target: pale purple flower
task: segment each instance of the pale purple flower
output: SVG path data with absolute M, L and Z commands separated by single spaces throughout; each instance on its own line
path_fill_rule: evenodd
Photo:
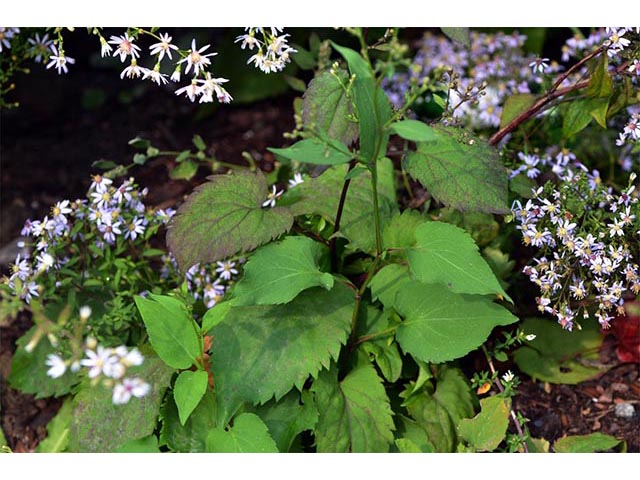
M 67 64 L 75 64 L 75 59 L 66 56 L 62 50 L 58 51 L 55 45 L 51 45 L 51 50 L 54 54 L 49 57 L 49 62 L 46 67 L 48 69 L 55 66 L 56 69 L 59 75 L 63 72 L 66 74 L 68 71 Z
M 121 383 L 116 384 L 113 390 L 112 401 L 115 404 L 127 404 L 133 395 L 133 397 L 141 398 L 148 394 L 151 386 L 139 378 L 124 378 Z

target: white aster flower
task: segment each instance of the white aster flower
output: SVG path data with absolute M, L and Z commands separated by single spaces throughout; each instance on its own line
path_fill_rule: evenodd
M 49 368 L 47 372 L 47 375 L 52 378 L 58 378 L 62 376 L 66 371 L 67 366 L 65 361 L 58 355 L 54 354 L 49 354 L 47 358 L 45 363 Z
M 151 55 L 158 55 L 158 63 L 162 60 L 165 54 L 166 54 L 169 59 L 172 59 L 172 55 L 171 50 L 178 50 L 178 47 L 172 44 L 171 45 L 172 37 L 166 33 L 162 34 L 161 32 L 160 37 L 160 42 L 154 44 L 149 47 Z
M 289 188 L 292 188 L 300 184 L 304 183 L 304 180 L 301 173 L 295 173 L 294 178 L 289 180 Z
M 146 70 L 143 76 L 143 80 L 150 78 L 154 82 L 160 85 L 168 83 L 167 79 L 168 75 L 164 74 L 159 71 L 160 64 L 158 62 L 154 68 L 155 69 L 146 69 Z
M 235 263 L 231 261 L 226 262 L 222 262 L 218 261 L 217 263 L 218 267 L 215 271 L 219 273 L 219 277 L 225 280 L 231 280 L 232 275 L 237 275 L 238 273 L 237 269 L 235 269 Z
M 109 348 L 105 348 L 99 345 L 96 350 L 90 349 L 85 350 L 86 357 L 80 361 L 80 364 L 85 367 L 89 368 L 88 374 L 89 378 L 95 378 L 104 373 L 106 375 L 107 372 L 111 373 L 113 370 L 113 365 L 118 362 L 118 358 L 112 355 L 112 350 Z
M 262 203 L 262 207 L 267 207 L 274 208 L 276 204 L 276 200 L 283 194 L 283 190 L 277 191 L 275 184 L 274 186 L 273 184 L 271 192 L 268 195 L 266 200 Z
M 214 52 L 204 55 L 201 54 L 210 47 L 210 43 L 201 48 L 197 50 L 195 39 L 193 39 L 189 53 L 186 57 L 178 62 L 180 64 L 187 62 L 187 68 L 185 69 L 185 73 L 189 73 L 190 69 L 193 67 L 194 71 L 194 75 L 197 75 L 200 71 L 204 71 L 204 68 L 212 62 L 207 58 L 218 54 Z
M 128 33 L 125 33 L 124 36 L 111 36 L 108 43 L 118 46 L 117 47 L 113 54 L 114 57 L 119 55 L 121 62 L 125 61 L 126 57 L 130 55 L 134 59 L 139 57 L 140 46 L 139 47 L 133 43 L 134 38 L 129 37 Z
M 48 34 L 45 34 L 41 39 L 39 33 L 35 33 L 35 38 L 29 38 L 28 41 L 32 46 L 30 50 L 31 54 L 36 56 L 34 60 L 38 63 L 42 63 L 43 57 L 47 55 L 51 46 L 54 42 L 48 38 Z
M 199 87 L 196 79 L 194 78 L 190 84 L 175 91 L 175 95 L 180 95 L 184 93 L 192 102 L 195 101 L 195 96 L 202 94 L 202 87 Z
M 139 398 L 143 397 L 150 391 L 150 385 L 138 378 L 126 378 L 120 383 L 116 384 L 113 390 L 112 401 L 115 404 L 124 404 L 128 403 L 132 396 Z
M 132 58 L 130 65 L 121 72 L 120 77 L 122 80 L 126 76 L 131 79 L 133 78 L 137 78 L 146 73 L 148 69 L 138 66 L 136 59 Z
M 514 374 L 509 370 L 502 376 L 503 381 L 507 383 L 510 383 L 514 378 Z
M 75 64 L 75 59 L 66 56 L 62 50 L 58 51 L 55 45 L 51 45 L 51 50 L 54 54 L 49 57 L 50 60 L 46 67 L 48 69 L 55 66 L 56 69 L 59 75 L 63 72 L 66 74 L 68 71 L 67 64 Z

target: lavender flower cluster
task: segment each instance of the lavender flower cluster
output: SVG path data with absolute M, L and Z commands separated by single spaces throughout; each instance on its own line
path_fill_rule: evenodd
M 603 328 L 608 328 L 615 315 L 624 315 L 623 309 L 625 292 L 640 294 L 640 278 L 637 260 L 640 232 L 638 191 L 633 183 L 638 175 L 631 173 L 628 187 L 617 195 L 603 184 L 597 171 L 590 172 L 576 161 L 577 166 L 567 163 L 559 174 L 563 181 L 557 185 L 552 182 L 533 190 L 533 196 L 524 206 L 517 200 L 512 208 L 525 245 L 539 248 L 539 255 L 533 259 L 536 264 L 526 266 L 522 271 L 541 291 L 536 300 L 540 311 L 554 315 L 563 329 L 572 330 L 582 312 L 582 318 L 589 318 L 593 313 Z
M 58 201 L 51 209 L 51 213 L 40 220 L 27 220 L 21 232 L 22 236 L 31 237 L 34 252 L 31 258 L 19 254 L 11 268 L 10 277 L 6 280 L 12 292 L 27 303 L 35 296 L 39 296 L 42 288 L 38 277 L 52 269 L 59 270 L 71 260 L 72 250 L 77 250 L 79 245 L 86 245 L 86 250 L 94 258 L 102 258 L 106 246 L 117 246 L 127 242 L 134 244 L 140 240 L 144 241 L 162 225 L 166 224 L 175 212 L 173 209 L 148 210 L 142 200 L 147 194 L 147 189 L 138 190 L 133 178 L 125 179 L 118 187 L 114 186 L 112 180 L 98 175 L 94 175 L 86 199 Z

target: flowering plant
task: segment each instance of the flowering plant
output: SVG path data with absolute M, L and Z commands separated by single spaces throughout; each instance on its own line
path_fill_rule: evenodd
M 316 47 L 318 65 L 298 105 L 291 145 L 269 148 L 279 163 L 269 178 L 251 160 L 247 169 L 211 161 L 215 174 L 188 196 L 176 213 L 147 211 L 130 179 L 117 188 L 105 177 L 95 177 L 87 200 L 56 204 L 50 218 L 28 224 L 25 232 L 44 239 L 33 262 L 18 257 L 3 290 L 11 305 L 28 301 L 41 337 L 81 325 L 68 352 L 44 352 L 49 376 L 59 380 L 79 365 L 111 387 L 109 409 L 92 393 L 85 393 L 60 415 L 74 435 L 68 450 L 252 452 L 381 452 L 532 451 L 541 444 L 531 438 L 526 419 L 511 406 L 520 380 L 512 371 L 496 368 L 516 346 L 536 342 L 536 335 L 516 327 L 521 298 L 508 288 L 516 275 L 509 257 L 515 239 L 540 250 L 540 256 L 523 271 L 541 291 L 536 304 L 569 331 L 578 324 L 577 314 L 593 315 L 604 328 L 623 305 L 625 293 L 638 294 L 638 209 L 636 175 L 617 172 L 634 169 L 637 148 L 638 30 L 609 29 L 567 42 L 562 64 L 522 53 L 524 36 L 471 34 L 465 29 L 443 29 L 450 39 L 426 36 L 414 59 L 407 59 L 397 29 L 386 29 L 377 39 L 369 29 L 349 28 L 350 47 L 329 40 Z M 174 91 L 192 100 L 230 102 L 225 79 L 213 76 L 210 45 L 179 49 L 168 34 L 137 28 L 106 40 L 96 28 L 103 53 L 128 63 L 121 75 L 168 84 L 161 62 L 172 61 L 172 81 L 191 74 L 191 83 Z M 88 289 L 107 287 L 115 299 L 108 312 L 128 309 L 127 320 L 110 331 L 113 321 L 68 322 L 69 313 L 38 324 L 40 301 L 63 289 L 76 307 Z M 294 54 L 307 50 L 290 47 L 281 29 L 249 29 L 235 40 L 254 54 L 247 60 L 269 76 L 281 71 Z M 620 155 L 609 155 L 611 176 L 606 180 L 585 165 L 601 165 L 598 148 L 581 149 L 576 135 L 600 128 L 605 132 L 605 149 L 616 143 Z M 146 243 L 166 223 L 168 251 L 156 271 L 143 260 L 162 255 Z M 152 70 L 138 66 L 140 37 L 150 35 L 158 42 L 148 47 L 156 63 Z M 459 361 L 480 348 L 488 370 L 467 375 Z M 97 422 L 136 425 L 117 439 L 107 433 L 95 439 Z M 207 159 L 202 139 L 193 137 L 198 152 L 177 152 L 180 163 Z M 68 60 L 59 37 L 48 65 L 64 72 Z M 43 280 L 47 269 L 57 269 L 73 280 Z M 142 161 L 161 152 L 143 142 Z M 491 334 L 500 329 L 503 341 Z M 68 260 L 61 251 L 74 251 Z

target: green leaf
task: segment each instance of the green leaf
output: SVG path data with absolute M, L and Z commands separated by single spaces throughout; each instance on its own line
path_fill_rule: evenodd
M 166 364 L 176 369 L 186 369 L 197 363 L 197 358 L 202 354 L 198 334 L 199 329 L 193 320 L 186 306 L 178 299 L 167 296 L 149 294 L 147 298 L 136 296 L 134 299 L 146 327 L 150 342 L 158 355 Z
M 411 383 L 400 396 L 405 399 L 404 405 L 415 422 L 414 428 L 408 428 L 412 424 L 404 424 L 405 436 L 410 433 L 410 438 L 423 449 L 422 445 L 432 445 L 434 450 L 439 453 L 454 452 L 458 441 L 455 427 L 462 419 L 472 417 L 474 413 L 474 400 L 468 381 L 459 369 L 443 366 L 437 372 L 435 386 L 429 383 L 417 393 L 412 393 L 413 389 Z M 423 437 L 415 427 L 422 429 Z
M 147 149 L 150 145 L 150 141 L 139 137 L 136 137 L 128 141 L 128 145 L 129 145 L 135 148 L 142 149 Z
M 169 176 L 172 179 L 176 180 L 180 179 L 189 180 L 197 173 L 198 167 L 198 162 L 191 160 L 185 160 L 177 165 L 177 166 L 170 171 Z
M 234 297 L 232 301 L 233 305 L 270 305 L 286 303 L 290 301 L 303 291 L 311 287 L 320 286 L 329 291 L 333 286 L 335 280 L 331 274 L 322 272 L 319 268 L 319 261 L 322 255 L 328 254 L 328 248 L 321 244 L 307 237 L 288 237 L 279 242 L 263 246 L 254 252 L 244 267 L 244 275 L 233 290 Z
M 342 86 L 346 87 L 349 81 L 349 75 L 345 70 L 339 69 L 334 73 L 327 71 L 321 73 L 311 81 L 303 97 L 302 112 L 303 125 L 306 131 L 318 131 L 325 132 L 328 137 L 349 145 L 357 137 L 358 125 L 349 117 L 353 117 L 353 104 Z
M 318 452 L 323 453 L 329 452 L 336 453 L 350 452 L 373 453 L 384 453 L 388 451 L 393 439 L 394 428 L 391 408 L 383 385 L 374 368 L 368 363 L 348 373 L 340 383 L 337 377 L 338 369 L 334 366 L 330 371 L 322 371 L 312 386 L 312 390 L 315 394 L 319 417 L 315 430 L 315 435 Z
M 469 49 L 471 46 L 470 29 L 467 27 L 440 27 L 443 33 L 450 39 L 461 44 Z
M 318 139 L 304 139 L 287 148 L 268 148 L 269 151 L 288 160 L 319 165 L 335 165 L 347 163 L 351 160 L 352 154 L 344 144 L 337 140 L 333 139 L 329 139 L 325 142 Z
M 179 374 L 175 382 L 173 392 L 175 402 L 177 406 L 181 425 L 183 426 L 206 392 L 208 383 L 208 376 L 206 371 L 198 370 L 200 371 L 184 371 Z
M 400 136 L 401 138 L 415 142 L 430 141 L 436 140 L 436 135 L 434 132 L 432 127 L 420 121 L 409 119 L 407 120 L 403 120 L 392 123 L 389 127 L 392 132 Z
M 596 62 L 592 73 L 590 77 L 586 92 L 587 96 L 591 98 L 604 98 L 608 99 L 613 93 L 613 81 L 608 69 L 608 55 L 600 55 Z
M 350 241 L 349 249 L 356 250 L 369 251 L 375 249 L 375 228 L 373 220 L 373 197 L 370 172 L 364 172 L 351 181 L 344 206 L 340 227 L 340 233 Z M 318 177 L 309 179 L 289 192 L 298 200 L 290 206 L 291 213 L 295 216 L 313 214 L 321 215 L 330 222 L 334 222 L 345 177 L 347 173 L 347 164 L 330 168 Z M 387 224 L 389 220 L 398 210 L 396 196 L 394 168 L 392 162 L 385 158 L 378 163 L 378 195 L 382 228 Z
M 116 449 L 115 453 L 160 453 L 158 445 L 158 438 L 154 435 L 150 435 L 150 436 L 140 439 L 131 440 L 123 445 Z
M 206 440 L 210 429 L 216 426 L 216 406 L 215 391 L 207 390 L 201 400 L 184 425 L 180 424 L 178 409 L 172 396 L 169 396 L 163 405 L 160 414 L 162 425 L 160 432 L 160 444 L 165 445 L 172 451 L 187 453 L 192 452 L 206 452 Z
M 133 157 L 133 163 L 137 165 L 143 165 L 145 164 L 147 160 L 147 156 L 145 154 L 141 153 L 135 153 Z
M 196 134 L 195 136 L 194 134 L 192 141 L 194 145 L 198 150 L 203 151 L 206 149 L 206 145 L 201 136 Z
M 508 175 L 497 150 L 485 141 L 464 130 L 458 128 L 437 125 L 432 128 L 437 139 L 429 142 L 418 142 L 416 151 L 411 153 L 404 159 L 403 168 L 415 179 L 425 186 L 434 198 L 445 205 L 463 211 L 472 210 L 503 214 L 509 211 L 507 203 L 508 191 L 507 186 Z
M 401 453 L 433 453 L 436 449 L 434 445 L 430 440 L 426 430 L 417 422 L 411 418 L 399 414 L 396 418 L 396 423 L 398 427 L 396 434 L 398 437 L 395 442 L 396 446 Z
M 16 342 L 17 348 L 12 359 L 11 369 L 8 380 L 10 386 L 24 393 L 35 395 L 35 399 L 50 397 L 57 397 L 69 393 L 74 385 L 78 383 L 77 375 L 67 370 L 63 376 L 54 379 L 47 375 L 46 361 L 49 354 L 58 354 L 57 350 L 53 348 L 47 338 L 42 338 L 33 351 L 28 352 L 24 349 L 37 332 L 37 327 L 33 326 L 21 337 Z
M 485 297 L 452 293 L 448 288 L 440 285 L 428 285 L 418 281 L 413 281 L 405 284 L 396 295 L 395 306 L 405 321 L 397 327 L 396 338 L 402 349 L 422 361 L 435 363 L 444 362 L 462 357 L 484 343 L 494 327 L 508 325 L 519 321 L 509 311 Z
M 610 450 L 624 442 L 608 435 L 597 432 L 586 435 L 580 435 L 564 437 L 556 441 L 553 445 L 554 451 L 558 453 L 590 453 Z
M 310 70 L 314 69 L 316 65 L 316 61 L 313 54 L 298 44 L 292 44 L 292 47 L 296 50 L 296 54 L 292 56 L 293 61 L 303 70 Z
M 232 175 L 216 175 L 209 177 L 210 181 L 198 187 L 188 198 L 171 220 L 167 234 L 167 242 L 181 269 L 186 270 L 196 263 L 206 263 L 224 259 L 240 252 L 247 252 L 289 230 L 294 219 L 288 209 L 281 207 L 263 208 L 262 203 L 267 199 L 268 191 L 265 177 L 260 171 L 256 173 L 236 173 Z
M 576 99 L 571 102 L 570 103 L 563 119 L 562 132 L 564 138 L 570 138 L 581 131 L 588 126 L 591 121 L 591 99 L 587 98 L 582 99 Z
M 182 150 L 176 157 L 176 163 L 181 163 L 191 155 L 191 151 L 189 150 Z
M 462 419 L 458 425 L 458 433 L 461 438 L 477 451 L 492 451 L 496 449 L 500 443 L 504 440 L 509 422 L 510 400 L 496 396 L 492 396 L 480 400 L 481 412 L 472 419 Z
M 400 438 L 395 440 L 396 447 L 400 453 L 424 453 L 422 449 L 415 443 L 411 440 L 407 438 Z
M 303 431 L 313 429 L 318 419 L 318 414 L 312 396 L 309 391 L 302 391 L 302 401 L 298 392 L 292 391 L 277 402 L 272 400 L 265 404 L 255 408 L 255 412 L 263 421 L 266 425 L 280 452 L 289 452 L 295 438 Z
M 47 426 L 47 437 L 38 444 L 35 452 L 42 453 L 58 453 L 66 450 L 69 440 L 69 429 L 73 413 L 71 400 L 67 399 Z
M 370 164 L 378 160 L 378 158 L 385 155 L 389 135 L 383 132 L 383 127 L 391 116 L 391 107 L 388 99 L 382 89 L 376 85 L 371 66 L 355 51 L 331 42 L 333 47 L 344 57 L 348 64 L 350 73 L 355 76 L 353 83 L 353 96 L 359 123 L 360 150 L 364 162 Z
M 530 318 L 523 321 L 522 328 L 527 334 L 535 334 L 537 338 L 514 351 L 514 359 L 520 369 L 532 378 L 556 384 L 577 384 L 583 381 L 593 378 L 602 373 L 601 369 L 596 366 L 590 366 L 589 361 L 598 359 L 598 352 L 604 337 L 598 330 L 597 322 L 585 322 L 581 330 L 567 331 L 561 328 L 557 323 L 545 318 Z
M 416 237 L 415 233 L 418 226 L 430 220 L 417 211 L 412 209 L 406 209 L 400 215 L 396 214 L 386 226 L 383 231 L 383 249 L 401 249 L 413 247 L 416 242 Z
M 154 432 L 163 396 L 174 370 L 169 368 L 157 357 L 146 356 L 143 365 L 129 368 L 128 375 L 140 377 L 151 386 L 150 390 L 144 398 L 132 398 L 126 405 L 114 405 L 112 401 L 112 390 L 101 385 L 93 386 L 88 381 L 83 385 L 73 400 L 73 413 L 70 426 L 68 450 L 72 452 L 95 453 L 110 453 L 129 441 L 146 437 Z
M 528 93 L 522 93 L 518 94 L 513 94 L 507 98 L 504 104 L 500 121 L 500 128 L 503 128 L 519 115 L 533 105 L 537 99 L 535 95 Z
M 345 344 L 349 333 L 355 293 L 341 283 L 336 283 L 331 291 L 316 287 L 303 292 L 288 304 L 275 306 L 232 307 L 222 322 L 212 329 L 213 341 L 211 363 L 217 392 L 219 425 L 224 425 L 243 402 L 264 403 L 275 396 L 277 401 L 294 387 L 301 389 L 309 376 L 316 377 L 322 367 L 328 368 L 331 360 L 338 357 L 341 346 Z
M 202 319 L 202 326 L 201 330 L 203 334 L 207 334 L 211 329 L 222 321 L 225 317 L 229 311 L 232 305 L 230 301 L 225 301 L 216 304 L 213 308 L 209 309 L 204 315 Z
M 510 297 L 506 294 L 492 270 L 480 254 L 477 246 L 470 235 L 462 229 L 450 224 L 435 221 L 424 223 L 416 228 L 416 246 L 407 251 L 407 255 L 410 269 L 415 278 L 425 283 L 437 283 L 445 286 L 453 292 L 460 293 L 485 295 L 494 294 L 499 295 L 511 301 Z
M 267 427 L 264 423 L 257 415 L 250 413 L 243 413 L 234 420 L 232 427 L 225 429 L 215 428 L 210 431 L 207 440 L 207 452 L 212 453 L 277 453 L 278 450 L 274 441 L 270 435 Z
M 396 263 L 385 266 L 377 272 L 371 281 L 370 285 L 372 300 L 379 300 L 388 309 L 394 307 L 397 292 L 404 288 L 404 286 L 412 281 L 407 267 Z
M 607 114 L 609 106 L 609 98 L 598 98 L 592 100 L 590 114 L 602 128 L 607 128 Z
M 402 360 L 396 343 L 392 341 L 392 332 L 387 335 L 381 336 L 364 342 L 357 347 L 365 352 L 371 360 L 375 361 L 382 374 L 389 382 L 396 382 L 400 376 L 402 368 Z M 359 337 L 378 334 L 390 328 L 389 313 L 381 311 L 371 306 L 367 305 L 362 311 L 364 313 L 358 323 L 359 328 L 357 334 Z

